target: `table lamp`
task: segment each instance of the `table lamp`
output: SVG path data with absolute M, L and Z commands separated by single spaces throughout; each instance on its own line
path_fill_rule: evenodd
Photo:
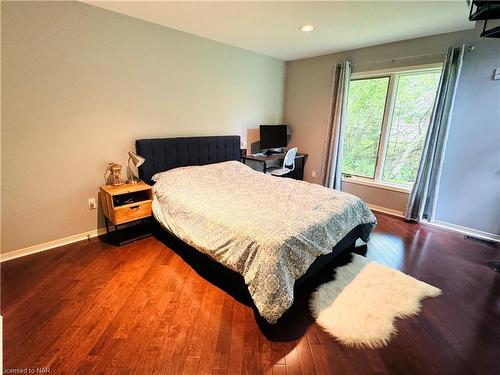
M 129 150 L 128 155 L 129 155 L 128 164 L 130 172 L 130 176 L 131 176 L 130 180 L 126 182 L 133 184 L 137 183 L 139 180 L 135 178 L 134 173 L 133 175 L 132 169 L 130 164 L 131 160 L 133 164 L 136 167 L 138 167 L 144 163 L 146 159 L 130 151 Z

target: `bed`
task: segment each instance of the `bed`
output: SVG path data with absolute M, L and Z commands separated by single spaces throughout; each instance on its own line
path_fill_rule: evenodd
M 147 183 L 154 182 L 152 207 L 155 219 L 168 231 L 190 246 L 243 276 L 244 281 L 259 313 L 268 323 L 275 323 L 293 303 L 294 285 L 320 269 L 323 264 L 352 244 L 359 237 L 366 242 L 377 220 L 363 201 L 349 194 L 335 191 L 307 182 L 271 176 L 255 171 L 240 162 L 240 136 L 218 136 L 214 137 L 197 137 L 137 140 L 136 145 L 137 153 L 146 158 L 146 162 L 139 169 L 139 177 Z

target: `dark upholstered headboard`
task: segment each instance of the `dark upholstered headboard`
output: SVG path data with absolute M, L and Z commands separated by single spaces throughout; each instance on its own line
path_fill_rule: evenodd
M 145 183 L 152 183 L 151 178 L 156 173 L 184 166 L 202 165 L 220 162 L 241 159 L 240 142 L 240 136 L 209 136 L 205 137 L 162 138 L 156 139 L 144 139 L 136 140 L 136 153 L 146 159 L 143 165 L 139 167 L 139 176 Z

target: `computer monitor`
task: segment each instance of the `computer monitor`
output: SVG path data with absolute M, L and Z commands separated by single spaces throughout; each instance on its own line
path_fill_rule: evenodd
M 287 146 L 287 125 L 260 125 L 260 147 L 262 150 L 276 148 L 281 148 Z

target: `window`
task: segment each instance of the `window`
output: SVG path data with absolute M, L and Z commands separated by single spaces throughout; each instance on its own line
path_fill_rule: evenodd
M 343 172 L 354 175 L 365 177 L 374 178 L 381 132 L 389 82 L 389 77 L 382 77 L 359 80 L 353 80 L 350 84 L 347 111 L 347 118 L 346 133 L 344 139 L 344 147 Z
M 347 106 L 342 173 L 388 185 L 410 186 L 414 182 L 416 175 L 442 69 L 427 69 L 422 70 L 381 75 L 365 78 L 355 78 L 351 80 Z

